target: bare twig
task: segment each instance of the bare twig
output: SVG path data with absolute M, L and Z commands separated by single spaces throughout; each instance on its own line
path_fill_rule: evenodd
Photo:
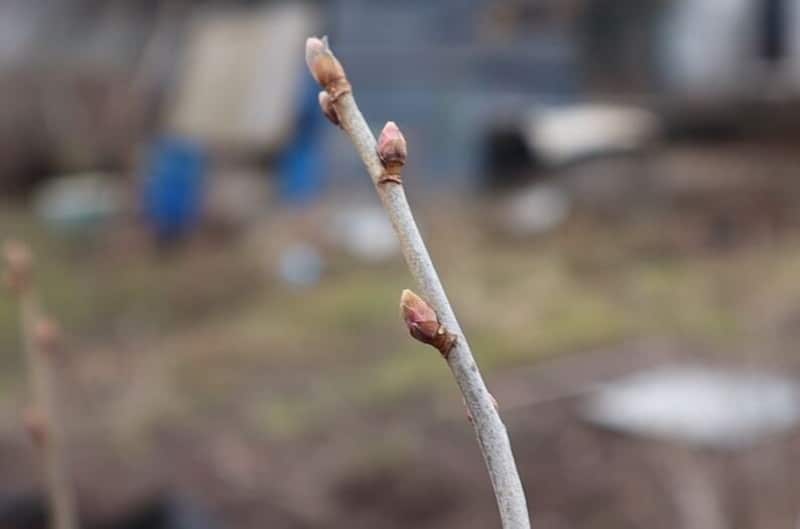
M 73 529 L 77 527 L 73 493 L 68 477 L 64 456 L 62 432 L 58 414 L 52 367 L 53 356 L 58 346 L 59 334 L 57 325 L 42 316 L 32 284 L 32 260 L 28 248 L 19 243 L 7 243 L 5 247 L 6 281 L 9 288 L 18 298 L 20 309 L 20 323 L 33 403 L 25 410 L 24 421 L 28 433 L 41 456 L 49 499 L 51 527 L 55 529 Z
M 396 125 L 391 122 L 387 123 L 377 144 L 355 101 L 343 67 L 332 53 L 325 38 L 308 38 L 306 45 L 306 60 L 312 74 L 327 94 L 320 97 L 321 106 L 328 117 L 348 134 L 367 169 L 401 244 L 401 250 L 411 272 L 423 295 L 431 305 L 435 323 L 408 327 L 416 338 L 422 337 L 442 352 L 463 395 L 491 479 L 504 529 L 528 529 L 530 525 L 525 497 L 505 427 L 482 378 L 470 349 L 449 302 L 408 205 L 401 178 L 401 169 L 405 162 L 406 150 L 405 140 Z M 430 320 L 431 314 L 424 314 L 418 325 Z

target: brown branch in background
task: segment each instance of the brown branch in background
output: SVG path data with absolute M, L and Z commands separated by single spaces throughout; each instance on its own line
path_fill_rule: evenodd
M 326 115 L 347 133 L 367 169 L 401 244 L 401 250 L 411 272 L 427 302 L 410 293 L 404 295 L 404 316 L 413 336 L 438 348 L 445 357 L 467 406 L 490 477 L 504 529 L 529 529 L 530 525 L 525 497 L 506 431 L 456 318 L 409 207 L 402 182 L 401 171 L 406 159 L 406 142 L 398 127 L 392 122 L 387 123 L 377 143 L 357 105 L 343 67 L 331 51 L 325 38 L 308 38 L 306 45 L 306 60 L 312 74 L 326 93 L 320 95 L 320 103 Z
M 58 413 L 53 368 L 53 358 L 59 348 L 60 334 L 56 324 L 42 316 L 33 286 L 33 261 L 28 247 L 16 242 L 8 242 L 4 249 L 6 268 L 5 278 L 7 286 L 18 299 L 20 310 L 20 324 L 31 393 L 31 405 L 25 410 L 23 418 L 25 427 L 40 455 L 45 476 L 50 509 L 51 529 L 77 529 L 77 523 L 73 493 L 69 480 L 64 455 L 62 431 Z

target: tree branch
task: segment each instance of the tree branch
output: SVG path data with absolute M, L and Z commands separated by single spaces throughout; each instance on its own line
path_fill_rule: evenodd
M 443 353 L 462 394 L 474 427 L 495 494 L 503 529 L 529 529 L 530 524 L 525 497 L 505 427 L 496 409 L 493 398 L 488 391 L 439 278 L 408 204 L 399 170 L 405 162 L 405 141 L 394 123 L 387 123 L 378 145 L 356 103 L 344 70 L 331 51 L 326 39 L 308 38 L 306 45 L 306 59 L 312 74 L 327 94 L 319 97 L 324 113 L 348 134 L 375 185 L 378 195 L 399 239 L 402 253 L 418 286 L 435 313 L 437 321 L 452 338 Z
M 18 243 L 8 243 L 5 247 L 6 272 L 5 279 L 10 290 L 18 297 L 20 312 L 20 325 L 32 399 L 30 407 L 25 410 L 24 419 L 26 429 L 41 457 L 50 507 L 50 528 L 55 529 L 76 529 L 77 525 L 73 492 L 69 481 L 63 446 L 63 434 L 59 420 L 52 361 L 58 345 L 58 330 L 54 323 L 43 317 L 32 284 L 32 260 L 28 248 Z

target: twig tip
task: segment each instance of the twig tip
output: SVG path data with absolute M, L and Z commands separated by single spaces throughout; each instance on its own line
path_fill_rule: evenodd
M 377 146 L 377 153 L 385 169 L 386 174 L 383 180 L 401 183 L 400 175 L 402 168 L 406 163 L 407 157 L 407 143 L 403 134 L 395 122 L 389 120 L 385 125 L 378 139 Z
M 313 70 L 312 66 L 317 56 L 326 51 L 327 47 L 326 37 L 321 38 L 314 36 L 307 38 L 305 48 L 305 56 L 308 67 Z
M 314 78 L 323 89 L 327 91 L 334 103 L 343 93 L 349 93 L 351 89 L 343 68 L 330 49 L 327 37 L 310 37 L 306 40 L 305 55 L 307 65 Z

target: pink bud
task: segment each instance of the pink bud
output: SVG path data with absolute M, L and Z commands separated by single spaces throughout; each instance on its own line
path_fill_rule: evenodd
M 384 127 L 378 139 L 377 151 L 380 158 L 386 168 L 398 171 L 392 174 L 399 174 L 399 169 L 406 163 L 407 155 L 407 146 L 406 141 L 401 131 L 393 121 L 388 121 Z
M 438 321 L 435 311 L 419 296 L 409 289 L 404 289 L 401 294 L 401 308 L 403 312 L 404 319 L 408 322 L 417 324 L 429 321 Z
M 406 289 L 401 293 L 401 309 L 404 321 L 412 337 L 421 342 L 436 347 L 446 359 L 456 340 L 456 336 L 450 333 L 441 325 L 435 312 L 423 299 L 411 291 Z

